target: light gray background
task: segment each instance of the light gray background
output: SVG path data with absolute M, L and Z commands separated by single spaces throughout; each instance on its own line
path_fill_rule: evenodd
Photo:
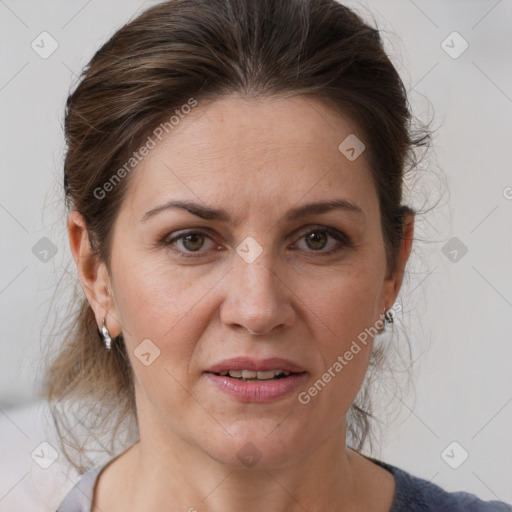
M 512 152 L 512 66 L 512 3 L 508 0 L 381 0 L 349 3 L 367 18 L 371 12 L 384 32 L 387 48 L 407 85 L 415 112 L 424 120 L 433 116 L 433 125 L 439 128 L 435 140 L 435 154 L 428 162 L 433 173 L 423 173 L 411 200 L 416 207 L 442 200 L 435 210 L 419 219 L 416 241 L 401 299 L 405 312 L 398 320 L 409 335 L 415 357 L 414 372 L 415 392 L 395 400 L 402 412 L 390 423 L 381 448 L 372 455 L 435 482 L 448 490 L 468 490 L 485 499 L 500 499 L 512 503 L 512 391 L 510 370 L 512 359 Z M 72 484 L 55 463 L 48 471 L 37 468 L 29 453 L 45 439 L 35 394 L 41 373 L 41 347 L 47 343 L 52 320 L 47 317 L 56 283 L 71 267 L 60 188 L 64 142 L 62 128 L 64 103 L 72 83 L 98 47 L 134 14 L 156 2 L 80 0 L 0 0 L 0 43 L 2 48 L 0 73 L 1 145 L 0 231 L 1 235 L 0 298 L 0 454 L 0 510 L 46 510 L 53 510 L 56 498 L 51 481 L 61 496 Z M 42 31 L 48 31 L 60 46 L 48 59 L 42 59 L 31 47 L 31 43 Z M 469 453 L 469 458 L 457 469 L 451 469 L 440 454 L 454 440 Z M 470 45 L 460 57 L 453 59 L 443 49 L 441 43 L 456 30 Z M 31 250 L 42 237 L 48 237 L 57 248 L 57 254 L 45 264 Z M 443 247 L 455 236 L 469 249 L 459 261 L 453 263 L 443 252 Z M 447 42 L 457 50 L 460 44 L 451 35 Z M 56 299 L 65 304 L 66 296 Z

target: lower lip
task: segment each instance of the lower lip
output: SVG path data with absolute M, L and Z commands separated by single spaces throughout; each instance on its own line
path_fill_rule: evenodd
M 244 402 L 268 402 L 276 400 L 286 396 L 299 386 L 304 380 L 306 376 L 306 372 L 301 372 L 281 379 L 257 382 L 246 382 L 225 376 L 217 375 L 213 373 L 206 373 L 206 375 L 215 386 L 227 394 Z

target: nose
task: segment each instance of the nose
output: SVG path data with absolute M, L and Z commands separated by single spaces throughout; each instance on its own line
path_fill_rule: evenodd
M 292 325 L 295 317 L 295 312 L 292 306 L 291 299 L 293 295 L 291 288 L 286 282 L 285 276 L 272 269 L 270 258 L 266 256 L 264 251 L 255 261 L 248 263 L 236 255 L 233 268 L 229 271 L 225 281 L 227 289 L 226 296 L 221 306 L 220 314 L 221 320 L 224 324 L 237 329 L 244 329 L 252 335 L 269 335 Z

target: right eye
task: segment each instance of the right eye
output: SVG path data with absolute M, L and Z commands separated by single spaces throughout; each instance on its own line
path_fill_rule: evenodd
M 206 252 L 201 250 L 204 246 L 206 241 L 209 240 L 214 246 L 215 244 L 212 239 L 204 233 L 199 231 L 192 231 L 180 234 L 164 241 L 164 244 L 169 247 L 169 249 L 180 257 L 188 258 L 189 257 L 199 257 L 193 254 L 198 253 Z M 181 247 L 183 249 L 176 249 L 176 247 Z

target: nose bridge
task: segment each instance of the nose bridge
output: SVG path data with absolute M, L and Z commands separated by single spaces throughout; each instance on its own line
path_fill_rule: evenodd
M 277 279 L 271 255 L 263 253 L 254 261 L 249 263 L 240 258 L 235 265 L 236 269 L 236 277 L 239 281 L 238 286 L 242 285 L 246 295 L 255 300 L 261 299 L 265 301 L 272 301 L 278 292 Z
M 283 283 L 275 269 L 276 266 L 270 251 L 264 251 L 253 261 L 249 262 L 237 254 L 231 271 L 228 276 L 229 284 L 226 298 L 221 311 L 221 317 L 226 324 L 237 325 L 244 327 L 253 334 L 266 334 L 276 327 L 281 325 L 290 324 L 294 313 Z

